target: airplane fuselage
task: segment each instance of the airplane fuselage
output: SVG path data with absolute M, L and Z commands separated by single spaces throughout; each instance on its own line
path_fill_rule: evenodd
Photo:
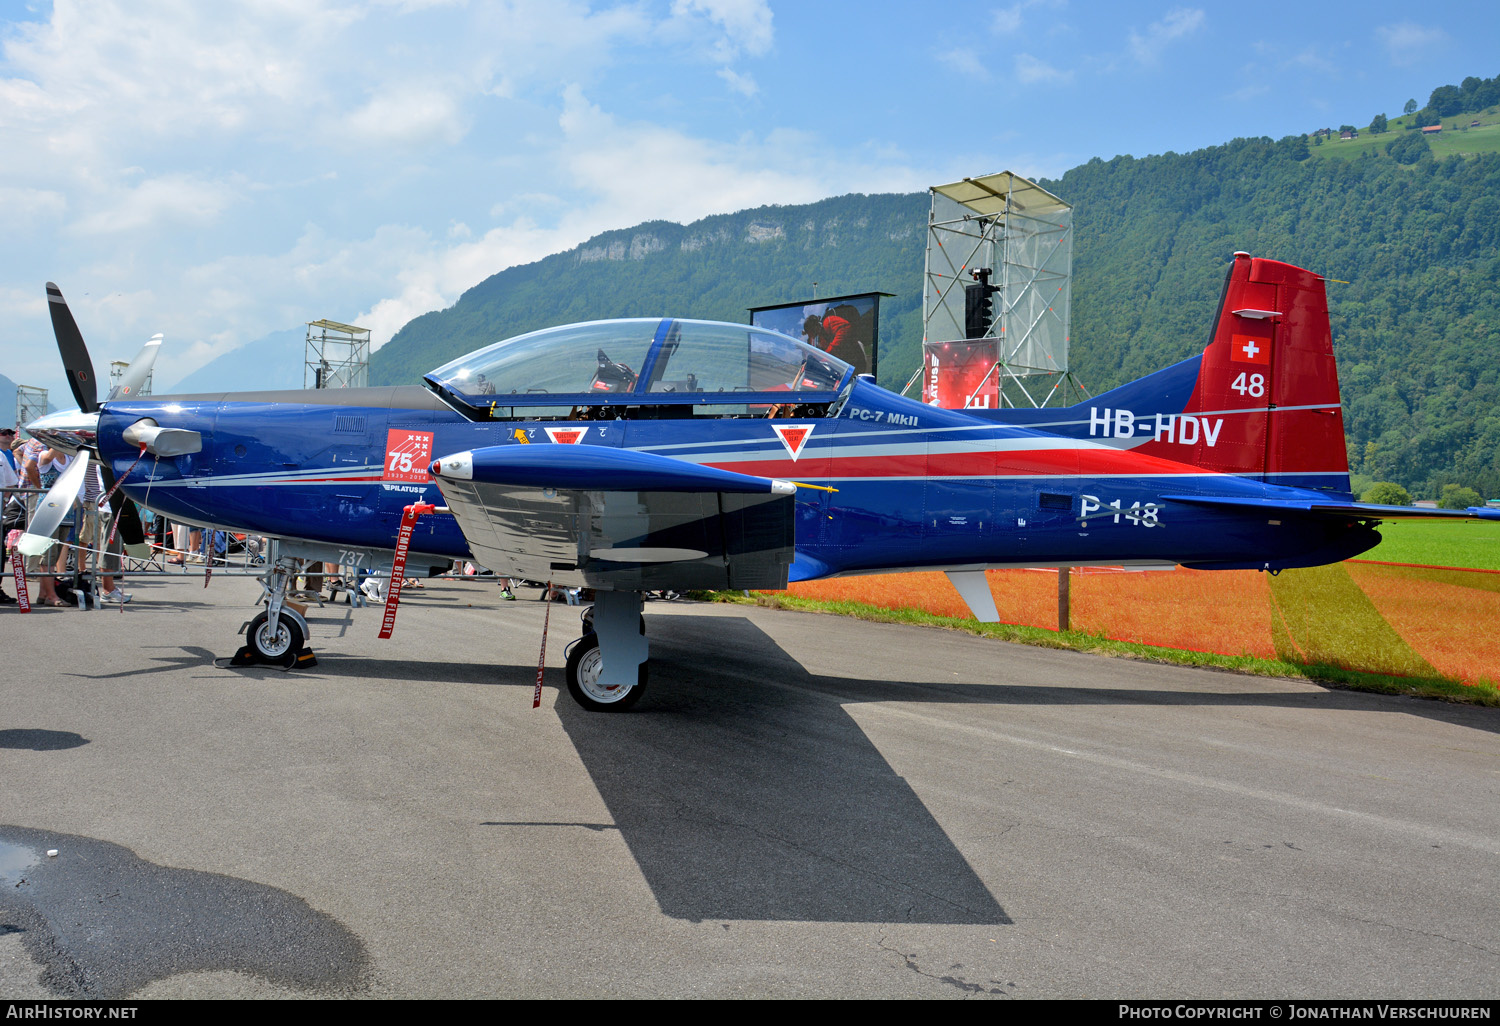
M 609 420 L 466 420 L 421 387 L 157 397 L 107 403 L 99 423 L 102 454 L 122 477 L 139 454 L 120 439 L 125 428 L 142 418 L 201 433 L 202 451 L 172 459 L 142 458 L 124 485 L 130 497 L 174 519 L 265 535 L 318 541 L 350 553 L 350 562 L 373 566 L 394 546 L 403 507 L 416 502 L 444 502 L 425 467 L 443 454 L 503 445 L 605 445 L 829 489 L 800 488 L 796 497 L 793 580 L 894 569 L 1101 564 L 1167 564 L 1275 569 L 1333 562 L 1366 550 L 1380 539 L 1369 527 L 1271 512 L 1267 515 L 1189 505 L 1163 495 L 1283 498 L 1319 494 L 1211 471 L 1087 440 L 923 405 L 858 380 L 833 416 L 800 420 L 741 417 L 627 415 Z M 451 516 L 422 518 L 412 541 L 413 551 L 436 560 L 468 557 L 470 548 Z

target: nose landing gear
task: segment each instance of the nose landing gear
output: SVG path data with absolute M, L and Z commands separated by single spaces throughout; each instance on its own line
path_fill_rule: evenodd
M 272 665 L 288 669 L 316 666 L 316 658 L 306 643 L 308 631 L 306 622 L 298 611 L 286 602 L 287 591 L 298 567 L 295 560 L 274 556 L 261 582 L 268 605 L 242 628 L 247 641 L 228 662 L 228 666 Z

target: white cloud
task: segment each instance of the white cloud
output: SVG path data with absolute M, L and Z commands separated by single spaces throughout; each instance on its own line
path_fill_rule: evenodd
M 1029 54 L 1019 53 L 1015 60 L 1015 72 L 1017 80 L 1025 84 L 1044 83 L 1065 84 L 1072 81 L 1073 75 L 1071 71 L 1060 70 Z
M 315 91 L 310 56 L 357 17 L 353 11 L 327 8 L 320 3 L 211 5 L 168 3 L 59 0 L 49 21 L 25 23 L 3 46 L 4 61 L 13 76 L 7 82 L 12 119 L 36 122 L 62 111 L 81 116 L 81 127 L 109 142 L 126 133 L 146 132 L 154 136 L 178 136 L 241 125 L 257 104 L 298 105 Z
M 773 11 L 763 0 L 516 0 L 478 4 L 391 0 L 341 7 L 343 0 L 228 0 L 212 5 L 173 0 L 58 0 L 33 22 L 0 21 L 0 220 L 10 233 L 0 259 L 0 303 L 15 338 L 51 342 L 45 304 L 31 277 L 60 280 L 99 359 L 129 355 L 156 330 L 170 338 L 157 379 L 174 380 L 235 345 L 319 316 L 369 324 L 379 343 L 417 314 L 449 305 L 466 289 L 499 270 L 572 247 L 599 232 L 653 218 L 683 221 L 760 204 L 804 202 L 843 192 L 916 190 L 955 176 L 952 156 L 941 170 L 920 169 L 889 143 L 763 128 L 726 141 L 705 137 L 728 127 L 691 128 L 691 115 L 669 126 L 590 103 L 608 74 L 633 61 L 676 62 L 669 88 L 760 97 L 752 62 L 775 54 Z M 58 382 L 51 346 L 27 344 L 9 367 L 42 368 Z M 715 111 L 758 107 L 718 99 Z
M 1007 36 L 1014 35 L 1020 32 L 1026 21 L 1024 15 L 1027 10 L 1039 7 L 1058 8 L 1065 6 L 1067 0 L 1018 0 L 1008 6 L 995 9 L 991 14 L 990 25 L 991 31 L 998 35 Z
M 1163 19 L 1150 25 L 1143 34 L 1131 29 L 1127 42 L 1130 53 L 1138 63 L 1148 66 L 1158 64 L 1163 52 L 1170 44 L 1193 34 L 1205 24 L 1206 17 L 1202 9 L 1177 8 L 1169 12 Z
M 409 248 L 398 276 L 400 288 L 360 314 L 358 323 L 370 327 L 377 348 L 414 316 L 451 305 L 463 292 L 499 270 L 568 249 L 605 230 L 656 219 L 687 223 L 711 214 L 770 204 L 799 204 L 843 192 L 915 191 L 938 179 L 935 172 L 904 167 L 899 154 L 883 153 L 880 161 L 867 160 L 857 147 L 830 156 L 822 139 L 804 132 L 774 131 L 759 139 L 749 135 L 733 143 L 715 143 L 650 123 L 622 122 L 589 101 L 578 86 L 568 87 L 559 121 L 563 137 L 548 158 L 556 168 L 555 177 L 576 199 L 553 227 L 542 227 L 523 215 L 475 240 L 447 247 L 432 245 Z M 787 153 L 819 152 L 824 160 L 786 162 Z M 542 196 L 538 204 L 546 210 L 555 205 L 555 196 Z
M 202 225 L 212 223 L 237 197 L 239 190 L 227 182 L 200 179 L 186 174 L 171 174 L 144 180 L 135 186 L 108 190 L 103 208 L 85 216 L 69 227 L 72 232 L 83 235 L 94 235 L 124 232 L 138 232 L 166 222 L 182 225 Z
M 738 73 L 727 67 L 721 67 L 716 74 L 727 82 L 732 90 L 747 97 L 754 97 L 759 90 L 756 81 L 752 76 Z
M 188 268 L 180 273 L 181 295 L 154 301 L 150 308 L 121 322 L 151 326 L 178 341 L 159 357 L 159 380 L 174 381 L 250 339 L 321 317 L 362 324 L 355 312 L 397 281 L 412 260 L 433 250 L 434 240 L 422 229 L 400 225 L 382 225 L 364 239 L 337 239 L 315 225 L 308 225 L 290 248 L 280 252 L 230 255 Z
M 1377 27 L 1375 33 L 1386 49 L 1392 63 L 1398 66 L 1404 66 L 1412 64 L 1426 53 L 1449 40 L 1447 35 L 1441 28 L 1424 26 L 1411 22 L 1402 22 L 1391 25 Z
M 431 246 L 404 254 L 403 265 L 395 272 L 394 281 L 399 287 L 396 294 L 385 297 L 360 314 L 356 323 L 371 328 L 373 348 L 379 348 L 406 323 L 418 315 L 450 306 L 464 291 L 505 267 L 530 262 L 576 243 L 565 229 L 542 229 L 520 219 L 512 225 L 491 230 L 480 239 L 443 249 Z
M 718 29 L 718 33 L 711 43 L 719 60 L 728 61 L 735 59 L 742 52 L 751 56 L 763 56 L 771 50 L 774 41 L 773 14 L 765 0 L 673 0 L 672 17 L 691 21 L 699 14 Z
M 990 80 L 990 73 L 981 61 L 976 51 L 971 48 L 960 47 L 940 52 L 935 57 L 965 78 L 983 82 Z
M 774 40 L 773 14 L 766 0 L 673 0 L 670 17 L 659 28 L 660 33 L 692 53 L 700 53 L 719 67 L 717 74 L 737 93 L 751 98 L 759 91 L 752 78 L 733 69 L 732 65 L 743 56 L 763 57 L 772 51 Z
M 1229 94 L 1229 98 L 1237 101 L 1244 102 L 1269 94 L 1269 86 L 1262 82 L 1256 81 L 1247 84 Z
M 883 191 L 924 187 L 925 181 L 903 168 L 869 165 L 856 145 L 833 150 L 817 135 L 798 132 L 771 132 L 762 139 L 747 135 L 732 143 L 714 142 L 651 123 L 620 121 L 587 100 L 578 87 L 568 88 L 560 121 L 564 138 L 555 156 L 578 196 L 586 202 L 577 224 L 588 232 L 574 241 L 610 226 L 626 225 L 653 218 L 688 221 L 714 213 L 773 203 L 803 203 L 841 191 Z M 786 160 L 788 154 L 817 153 L 816 161 Z
M 1325 57 L 1316 48 L 1308 47 L 1290 57 L 1287 64 L 1327 75 L 1336 75 L 1338 71 L 1337 66 Z
M 30 317 L 39 317 L 48 313 L 44 290 L 40 287 L 25 289 L 10 287 L 0 287 L 0 315 L 9 320 Z M 0 372 L 6 371 L 6 367 L 0 367 Z
M 1023 10 L 1027 5 L 1023 2 L 1017 2 L 1008 7 L 998 8 L 992 12 L 991 27 L 995 33 L 1003 35 L 1011 35 L 1020 31 L 1023 21 Z
M 358 141 L 377 146 L 415 147 L 438 143 L 452 145 L 460 141 L 467 132 L 467 124 L 456 97 L 436 87 L 397 86 L 375 97 L 348 117 L 346 124 L 349 133 Z
M 66 197 L 59 191 L 0 185 L 0 224 L 15 224 L 40 220 L 56 220 L 62 217 L 67 207 Z

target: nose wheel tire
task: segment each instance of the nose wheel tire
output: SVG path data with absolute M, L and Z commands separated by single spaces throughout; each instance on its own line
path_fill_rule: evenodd
M 262 610 L 249 624 L 246 631 L 247 642 L 254 653 L 263 662 L 277 664 L 289 664 L 296 659 L 296 653 L 302 649 L 305 641 L 301 628 L 295 621 L 287 617 L 278 616 L 276 626 L 271 625 L 268 611 Z
M 647 666 L 645 662 L 639 665 L 637 683 L 609 688 L 599 682 L 602 663 L 597 634 L 590 633 L 581 638 L 572 648 L 567 658 L 566 675 L 568 689 L 574 700 L 587 710 L 601 712 L 625 711 L 633 706 L 641 697 L 647 681 Z

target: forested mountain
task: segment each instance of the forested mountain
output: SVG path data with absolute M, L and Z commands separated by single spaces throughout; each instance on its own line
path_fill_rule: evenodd
M 1495 109 L 1462 112 L 1463 132 L 1475 118 L 1470 154 L 1446 138 L 1440 160 L 1416 128 L 1431 106 L 1338 153 L 1301 137 L 1243 139 L 1191 153 L 1091 161 L 1043 185 L 1076 206 L 1071 366 L 1088 388 L 1098 392 L 1197 352 L 1204 345 L 1227 265 L 1235 249 L 1286 260 L 1348 282 L 1329 285 L 1335 344 L 1340 363 L 1352 469 L 1430 495 L 1452 480 L 1500 497 L 1500 152 L 1490 151 L 1500 131 Z M 512 333 L 586 318 L 666 314 L 742 321 L 747 307 L 810 297 L 872 290 L 897 293 L 882 308 L 880 379 L 898 389 L 917 365 L 927 196 L 844 196 L 802 206 L 766 207 L 682 225 L 654 222 L 599 236 L 573 250 L 497 274 L 469 291 L 452 308 L 414 319 L 372 357 L 371 382 L 408 382 L 455 356 Z M 1448 112 L 1453 91 L 1486 99 L 1495 79 L 1433 91 Z

